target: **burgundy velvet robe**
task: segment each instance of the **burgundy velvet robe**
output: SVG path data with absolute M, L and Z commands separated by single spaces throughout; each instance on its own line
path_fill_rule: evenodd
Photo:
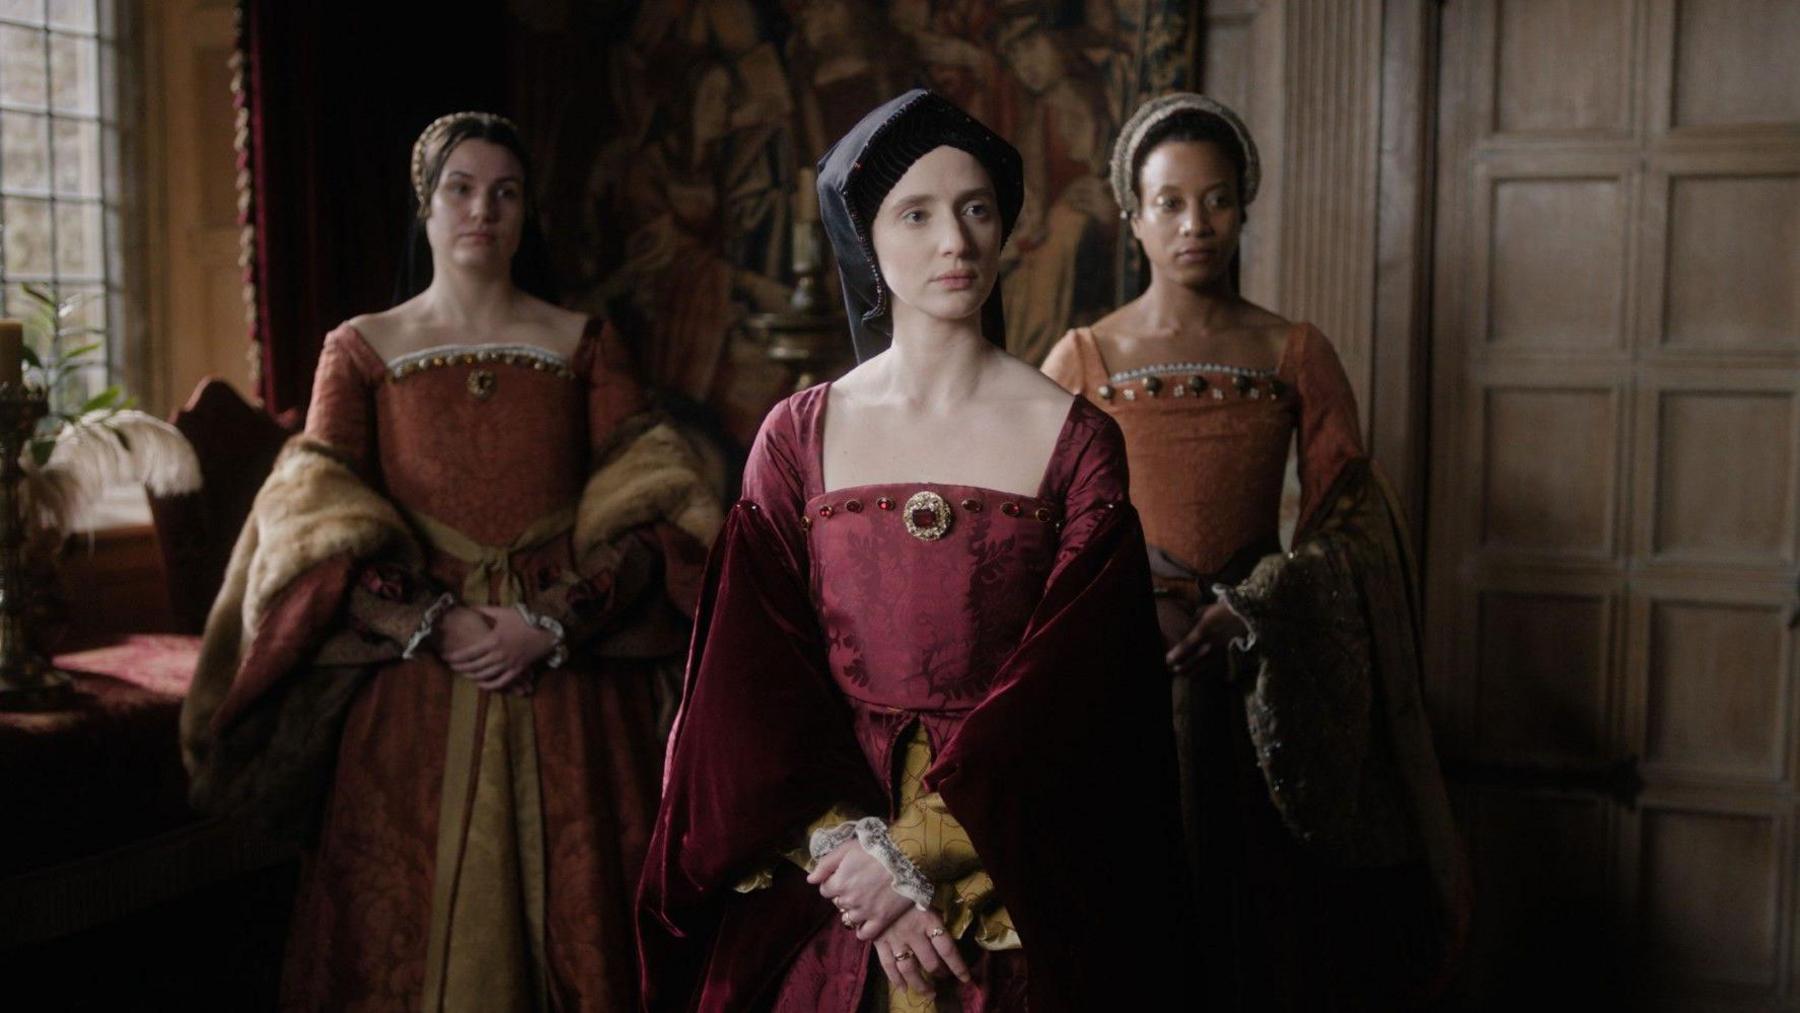
M 1083 490 L 1124 488 L 1125 461 L 1116 426 L 1088 404 L 1076 403 L 1070 424 L 1092 433 L 1091 470 L 1061 486 L 1063 529 L 1046 584 L 1018 588 L 1034 600 L 1023 634 L 943 747 L 926 780 L 964 825 L 1021 935 L 1032 1009 L 1145 1008 L 1176 988 L 1188 907 L 1181 865 L 1167 687 L 1151 605 L 1141 529 L 1122 493 L 1082 497 Z M 663 797 L 640 892 L 639 928 L 646 1002 L 649 1009 L 743 1010 L 768 1007 L 798 949 L 836 914 L 794 867 L 779 866 L 771 889 L 739 895 L 732 886 L 791 842 L 798 830 L 835 803 L 886 813 L 885 792 L 853 731 L 852 711 L 830 671 L 816 602 L 808 587 L 809 545 L 802 519 L 825 388 L 814 388 L 777 407 L 764 425 L 746 472 L 746 498 L 733 508 L 712 554 L 699 608 L 680 717 L 671 739 Z

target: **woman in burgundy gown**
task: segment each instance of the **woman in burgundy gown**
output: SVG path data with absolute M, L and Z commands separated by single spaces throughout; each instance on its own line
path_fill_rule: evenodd
M 288 446 L 258 497 L 214 612 L 183 727 L 196 800 L 209 809 L 244 808 L 303 832 L 307 842 L 282 988 L 282 1008 L 329 1010 L 620 1010 L 638 1001 L 631 902 L 658 795 L 658 661 L 681 652 L 705 546 L 720 513 L 681 438 L 649 416 L 623 349 L 611 330 L 538 299 L 542 248 L 528 202 L 525 152 L 510 122 L 482 113 L 440 118 L 419 139 L 413 163 L 426 286 L 396 308 L 352 320 L 325 337 L 304 434 Z
M 820 161 L 819 192 L 861 365 L 842 379 L 789 397 L 766 418 L 709 568 L 639 909 L 645 989 L 651 1009 L 976 1010 L 1147 1008 L 1174 990 L 1187 906 L 1178 853 L 1166 675 L 1160 670 L 1143 550 L 1116 425 L 1005 354 L 996 262 L 1023 198 L 1017 152 L 941 97 L 915 90 L 873 111 Z

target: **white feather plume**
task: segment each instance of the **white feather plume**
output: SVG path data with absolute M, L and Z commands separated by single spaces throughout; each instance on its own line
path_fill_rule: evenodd
M 58 435 L 51 455 L 41 467 L 34 466 L 27 454 L 26 513 L 32 529 L 65 531 L 111 486 L 143 484 L 153 496 L 167 496 L 197 491 L 202 485 L 200 466 L 192 447 L 174 426 L 143 412 L 129 409 L 115 411 L 99 410 L 85 415 L 80 423 L 65 426 Z

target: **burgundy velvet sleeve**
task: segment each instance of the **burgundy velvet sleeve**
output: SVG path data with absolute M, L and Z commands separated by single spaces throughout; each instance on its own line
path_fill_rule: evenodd
M 743 473 L 741 498 L 762 507 L 783 551 L 786 564 L 803 579 L 809 572 L 806 560 L 806 533 L 800 522 L 807 497 L 805 476 L 812 448 L 803 431 L 801 422 L 790 399 L 778 403 L 767 415 L 754 442 Z
M 1074 448 L 1056 467 L 1055 478 L 1063 488 L 1064 530 L 1058 554 L 1059 564 L 1083 548 L 1085 543 L 1078 535 L 1096 516 L 1128 501 L 1129 475 L 1123 433 L 1108 413 L 1079 398 L 1072 408 L 1070 443 Z
M 1360 424 L 1354 392 L 1330 341 L 1312 325 L 1303 325 L 1303 332 L 1295 338 L 1299 341 L 1295 379 L 1301 410 L 1297 438 L 1297 468 L 1302 492 L 1299 516 L 1302 527 L 1311 522 L 1320 504 L 1346 463 L 1364 455 Z
M 772 413 L 754 447 L 746 470 L 745 497 L 731 509 L 712 551 L 700 597 L 681 707 L 670 737 L 663 798 L 639 890 L 639 932 L 644 991 L 648 1009 L 743 1009 L 771 985 L 806 937 L 835 912 L 794 870 L 778 869 L 775 887 L 744 895 L 731 886 L 787 843 L 793 832 L 833 804 L 846 802 L 877 811 L 883 797 L 851 732 L 851 716 L 828 673 L 821 635 L 792 535 L 800 509 L 798 477 L 783 472 L 794 457 L 785 420 Z
M 1142 529 L 1124 494 L 1126 465 L 1116 425 L 1104 418 L 1077 462 L 1068 494 L 1062 551 L 1020 644 L 1004 663 L 988 696 L 970 713 L 927 775 L 927 788 L 938 791 L 964 824 L 1022 938 L 1033 1010 L 1156 1008 L 1181 992 L 1188 931 L 1168 687 L 1152 605 Z M 1113 873 L 1128 861 L 1133 882 L 1157 884 L 1155 889 L 1119 889 Z

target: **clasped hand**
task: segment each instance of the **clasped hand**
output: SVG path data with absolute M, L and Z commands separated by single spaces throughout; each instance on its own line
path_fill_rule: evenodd
M 459 607 L 447 612 L 440 620 L 435 634 L 437 654 L 446 664 L 484 690 L 529 695 L 532 689 L 530 676 L 534 664 L 555 648 L 555 635 L 528 623 L 515 608 L 501 606 Z
M 1214 602 L 1201 611 L 1189 632 L 1169 648 L 1165 656 L 1165 662 L 1174 675 L 1187 675 L 1196 670 L 1201 660 L 1218 651 L 1222 651 L 1234 639 L 1248 634 L 1248 627 L 1224 602 Z
M 893 888 L 893 881 L 886 868 L 852 838 L 819 860 L 806 880 L 838 908 L 847 927 L 853 928 L 859 940 L 872 943 L 890 983 L 925 995 L 934 991 L 931 979 L 953 974 L 962 981 L 969 980 L 968 968 L 937 914 L 917 907 Z

